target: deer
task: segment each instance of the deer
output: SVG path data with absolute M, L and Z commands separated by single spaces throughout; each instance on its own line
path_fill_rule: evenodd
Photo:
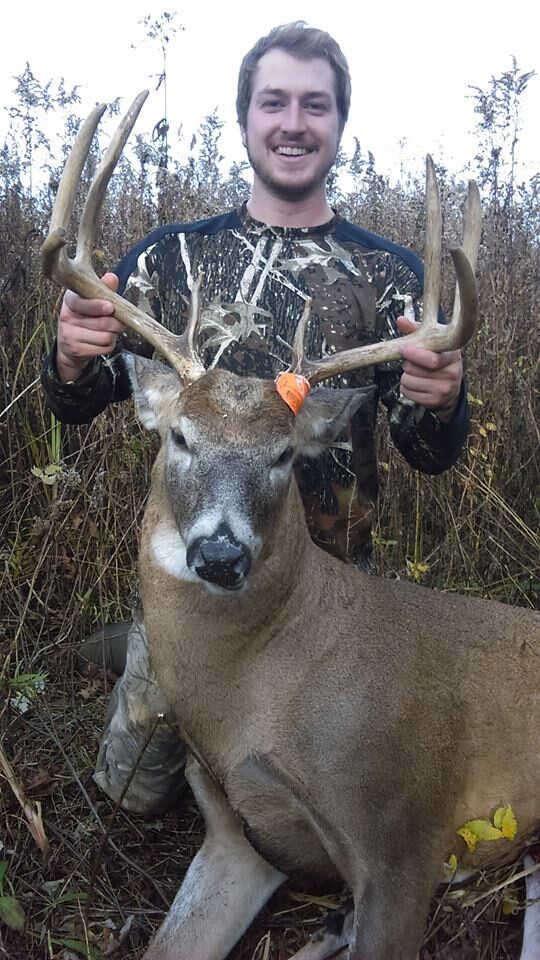
M 534 837 L 540 821 L 540 692 L 540 619 L 534 611 L 366 574 L 320 550 L 310 538 L 293 472 L 296 457 L 315 456 L 338 436 L 362 402 L 365 389 L 330 389 L 318 385 L 331 376 L 400 357 L 400 340 L 383 341 L 311 361 L 304 352 L 309 303 L 297 328 L 286 386 L 204 367 L 197 348 L 203 301 L 202 277 L 194 285 L 186 331 L 177 337 L 100 283 L 91 263 L 95 227 L 105 190 L 146 95 L 141 93 L 121 122 L 94 177 L 82 214 L 74 258 L 67 255 L 68 228 L 78 181 L 104 106 L 97 107 L 83 125 L 66 164 L 41 257 L 45 275 L 85 297 L 109 298 L 119 319 L 150 342 L 162 360 L 125 354 L 138 415 L 145 428 L 159 432 L 161 444 L 154 464 L 140 542 L 139 579 L 152 667 L 170 709 L 169 721 L 189 747 L 186 775 L 205 820 L 207 834 L 143 960 L 224 960 L 270 896 L 287 878 L 346 882 L 352 902 L 294 955 L 299 960 L 414 960 L 420 950 L 431 899 L 454 855 L 457 879 L 516 856 Z M 426 271 L 423 322 L 409 337 L 436 351 L 462 347 L 474 334 L 479 307 L 474 268 L 480 237 L 480 204 L 476 185 L 470 184 L 462 247 L 451 252 L 458 283 L 453 313 L 447 325 L 438 322 L 441 276 L 441 213 L 433 161 L 427 160 Z M 511 813 L 513 830 L 467 845 L 462 827 L 502 809 Z M 540 958 L 539 904 L 528 915 L 522 960 Z M 538 896 L 538 865 L 527 861 L 528 887 Z

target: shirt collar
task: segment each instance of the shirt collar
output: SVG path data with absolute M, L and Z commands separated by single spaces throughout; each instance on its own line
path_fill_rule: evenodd
M 291 240 L 321 237 L 333 232 L 337 224 L 342 218 L 334 211 L 332 218 L 325 223 L 320 225 L 308 227 L 286 227 L 266 224 L 256 219 L 250 215 L 245 201 L 238 210 L 238 215 L 247 232 L 254 232 L 260 235 L 267 233 L 272 234 L 281 238 Z

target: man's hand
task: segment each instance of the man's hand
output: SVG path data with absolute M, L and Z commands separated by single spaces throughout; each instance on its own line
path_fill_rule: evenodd
M 57 337 L 57 370 L 59 378 L 64 383 L 75 380 L 93 357 L 112 352 L 116 344 L 117 338 L 125 329 L 124 325 L 113 316 L 114 306 L 105 300 L 82 298 L 69 289 L 65 294 L 59 318 Z M 118 279 L 114 273 L 106 273 L 101 280 L 111 291 L 117 291 Z
M 449 351 L 438 354 L 434 352 L 404 341 L 401 353 L 403 360 L 403 373 L 400 384 L 401 394 L 430 410 L 442 421 L 447 422 L 452 418 L 458 402 L 463 376 L 461 350 Z M 397 319 L 398 328 L 401 334 L 409 334 L 422 325 L 403 316 Z

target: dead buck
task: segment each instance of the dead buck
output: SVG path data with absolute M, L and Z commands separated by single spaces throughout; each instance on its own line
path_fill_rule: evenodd
M 456 831 L 470 819 L 491 817 L 496 808 L 511 806 L 517 819 L 517 844 L 532 836 L 540 819 L 539 691 L 540 621 L 534 612 L 366 575 L 321 551 L 309 538 L 291 464 L 300 454 L 314 456 L 336 437 L 362 402 L 362 390 L 316 389 L 309 394 L 295 417 L 270 381 L 237 377 L 219 368 L 205 372 L 194 351 L 202 291 L 194 287 L 187 333 L 178 338 L 101 285 L 91 266 L 93 233 L 103 193 L 145 96 L 138 98 L 116 135 L 93 182 L 83 213 L 75 260 L 65 256 L 66 231 L 82 166 L 102 110 L 96 110 L 81 131 L 64 173 L 43 255 L 45 273 L 83 296 L 109 298 L 120 321 L 142 333 L 173 366 L 126 356 L 139 416 L 146 427 L 159 430 L 162 442 L 154 467 L 140 550 L 140 578 L 152 666 L 179 731 L 192 750 L 187 775 L 206 821 L 207 834 L 163 923 L 144 956 L 148 960 L 220 960 L 226 956 L 270 895 L 289 876 L 344 879 L 352 891 L 352 909 L 296 955 L 307 960 L 344 956 L 354 960 L 413 960 L 420 947 L 430 901 L 452 853 L 458 857 L 460 876 L 501 858 L 515 859 L 517 847 L 504 837 L 495 842 L 480 841 L 472 854 Z M 473 268 L 481 229 L 477 190 L 470 188 L 463 250 L 452 251 L 459 289 L 452 320 L 447 326 L 438 323 L 441 243 L 440 208 L 432 164 L 428 162 L 428 227 L 424 322 L 411 338 L 436 351 L 462 346 L 475 330 L 477 299 Z M 312 386 L 329 376 L 400 357 L 399 341 L 382 342 L 311 362 L 304 358 L 303 339 L 308 317 L 306 309 L 295 340 L 292 371 L 306 376 Z M 525 955 L 540 958 L 538 919 Z

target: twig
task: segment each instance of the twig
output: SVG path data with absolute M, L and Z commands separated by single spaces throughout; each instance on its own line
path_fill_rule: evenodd
M 46 859 L 49 851 L 49 843 L 44 828 L 41 813 L 41 806 L 39 802 L 36 802 L 35 807 L 32 803 L 26 796 L 22 787 L 17 780 L 15 773 L 0 743 L 0 766 L 14 794 L 22 809 L 27 821 L 27 826 L 37 845 L 41 851 L 44 860 Z

